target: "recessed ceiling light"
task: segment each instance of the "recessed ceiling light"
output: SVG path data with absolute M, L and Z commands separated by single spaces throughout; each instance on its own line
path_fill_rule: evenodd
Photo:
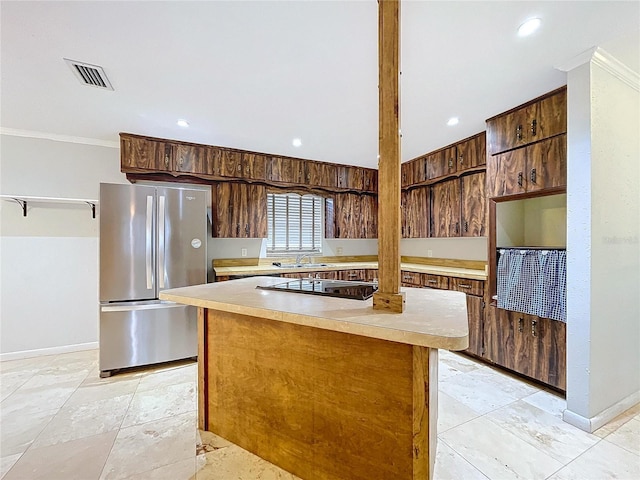
M 182 119 L 180 119 L 177 121 L 177 125 L 181 127 L 188 127 L 189 125 L 189 124 L 186 120 Z
M 447 125 L 449 126 L 453 126 L 458 124 L 459 122 L 459 118 L 457 117 L 452 117 L 447 121 Z
M 518 27 L 518 36 L 524 37 L 530 35 L 536 31 L 540 27 L 541 23 L 541 18 L 533 18 L 526 21 Z
M 302 144 L 302 140 L 299 138 L 294 138 L 292 142 L 292 145 L 295 147 L 300 147 Z

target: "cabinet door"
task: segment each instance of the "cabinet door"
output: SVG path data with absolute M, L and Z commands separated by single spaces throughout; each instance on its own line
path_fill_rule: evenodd
M 526 147 L 527 152 L 526 177 L 524 180 L 528 192 L 541 190 L 554 187 L 566 186 L 566 135 L 560 135 L 536 144 Z
M 212 203 L 213 225 L 212 231 L 213 237 L 224 238 L 230 238 L 235 237 L 235 222 L 233 221 L 234 215 L 233 209 L 237 207 L 233 202 L 232 184 L 227 182 L 222 182 L 212 185 Z
M 449 287 L 450 289 L 481 297 L 484 293 L 484 281 L 454 277 L 452 277 L 449 282 Z
M 542 99 L 533 106 L 534 110 L 532 117 L 529 120 L 527 135 L 530 142 L 549 138 L 559 134 L 566 133 L 567 129 L 567 111 L 566 100 L 567 98 L 566 89 L 563 89 L 555 94 Z
M 216 162 L 219 169 L 219 175 L 224 177 L 241 178 L 242 176 L 242 156 L 240 152 L 228 149 L 219 148 L 216 152 L 217 161 Z
M 415 184 L 423 182 L 428 180 L 428 165 L 427 156 L 423 156 L 418 158 L 411 162 L 413 169 L 413 183 Z
M 175 154 L 174 145 L 170 143 L 125 135 L 121 135 L 120 139 L 121 155 L 121 168 L 125 169 L 129 168 L 150 170 L 157 171 L 172 171 L 174 168 L 174 162 Z
M 241 155 L 241 163 L 242 167 L 240 173 L 242 178 L 256 180 L 264 180 L 266 177 L 266 166 L 267 160 L 264 155 L 253 153 L 243 152 Z
M 248 229 L 245 225 L 245 233 L 248 238 L 267 238 L 268 234 L 267 213 L 267 190 L 266 186 L 257 184 L 239 184 L 246 192 L 244 196 L 245 200 L 246 210 L 248 212 L 247 219 Z
M 483 356 L 483 337 L 484 311 L 482 297 L 466 295 L 469 327 L 469 347 L 466 351 L 469 353 L 479 356 Z
M 404 197 L 403 214 L 403 238 L 427 238 L 429 234 L 429 187 L 419 187 L 402 193 Z
M 527 126 L 531 117 L 532 119 L 531 107 L 523 107 L 516 110 L 494 118 L 487 120 L 487 128 L 486 132 L 487 138 L 487 145 L 489 155 L 493 155 L 525 145 L 527 142 Z
M 359 195 L 348 193 L 337 194 L 334 201 L 335 209 L 335 226 L 336 224 L 335 238 L 362 238 L 363 230 L 361 223 L 361 204 Z
M 410 186 L 414 183 L 413 178 L 413 171 L 414 173 L 413 165 L 413 161 L 409 162 L 401 163 L 401 186 L 406 187 Z
M 378 234 L 378 207 L 377 196 L 369 195 L 360 195 L 361 209 L 361 220 L 363 232 L 361 238 L 377 238 Z
M 526 162 L 526 148 L 522 148 L 490 157 L 488 159 L 486 174 L 487 176 L 486 186 L 487 192 L 489 198 L 522 193 L 526 192 L 525 174 Z
M 427 175 L 429 179 L 433 179 L 457 172 L 457 151 L 455 146 L 427 155 Z
M 363 169 L 363 190 L 367 192 L 378 193 L 378 170 L 372 169 Z
M 363 189 L 364 175 L 363 169 L 358 167 L 344 166 L 337 166 L 337 185 L 339 188 L 343 188 L 360 191 Z
M 458 161 L 457 170 L 462 171 L 472 168 L 484 165 L 486 164 L 486 136 L 484 132 L 470 139 L 460 143 L 456 146 L 457 150 L 457 157 Z
M 364 280 L 368 282 L 370 282 L 377 281 L 378 277 L 378 270 L 376 269 L 367 269 L 365 270 L 364 271 Z
M 214 216 L 213 236 L 221 238 L 266 238 L 267 232 L 266 209 L 267 211 L 266 187 L 262 185 L 223 182 L 212 185 L 212 210 Z
M 461 177 L 461 236 L 466 237 L 477 237 L 484 236 L 486 231 L 487 202 L 485 192 L 485 172 L 481 172 Z
M 432 197 L 431 208 L 431 224 L 430 237 L 456 237 L 460 235 L 460 183 L 459 179 L 454 179 L 435 184 L 431 186 L 431 193 Z
M 530 321 L 528 315 L 496 308 L 497 307 L 488 307 L 485 318 L 484 337 L 485 357 L 491 361 L 506 368 L 531 377 L 534 372 L 535 355 L 533 338 L 529 330 Z
M 283 157 L 272 156 L 267 166 L 266 176 L 268 180 L 276 182 L 293 183 L 294 176 L 292 170 L 291 159 Z
M 306 184 L 314 186 L 337 187 L 337 170 L 335 165 L 322 162 L 309 161 L 305 162 L 306 172 Z
M 358 281 L 365 281 L 365 270 L 355 269 L 350 270 L 343 270 L 337 271 L 337 280 Z
M 536 354 L 533 377 L 545 383 L 553 386 L 562 390 L 566 390 L 566 324 L 558 321 L 531 316 L 530 321 L 535 323 L 531 323 L 530 328 L 536 350 Z
M 175 170 L 179 172 L 199 174 L 210 174 L 208 166 L 207 149 L 203 146 L 184 144 L 177 144 L 176 149 L 176 163 Z
M 421 287 L 423 286 L 421 273 L 415 272 L 406 271 L 402 270 L 401 273 L 401 280 L 402 284 L 406 286 Z
M 430 288 L 445 289 L 449 289 L 449 277 L 439 275 L 427 274 L 423 274 L 423 285 Z

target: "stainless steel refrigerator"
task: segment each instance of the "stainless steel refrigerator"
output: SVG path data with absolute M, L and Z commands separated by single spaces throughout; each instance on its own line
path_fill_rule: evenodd
M 205 191 L 190 189 L 102 183 L 100 187 L 100 229 L 99 233 L 100 267 L 99 287 L 100 315 L 99 341 L 100 349 L 100 376 L 104 377 L 121 368 L 152 364 L 197 356 L 197 313 L 196 308 L 159 300 L 159 292 L 166 289 L 206 283 L 207 258 L 206 249 L 207 216 Z

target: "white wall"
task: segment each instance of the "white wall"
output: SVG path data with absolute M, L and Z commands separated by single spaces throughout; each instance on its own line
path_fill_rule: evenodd
M 414 239 L 402 239 L 400 245 L 400 251 L 402 256 L 411 256 L 456 259 L 487 261 L 487 237 L 477 237 L 475 238 L 436 238 Z
M 496 206 L 496 243 L 498 247 L 515 246 L 533 246 L 566 247 L 566 223 L 567 211 L 565 194 L 560 194 L 528 199 L 500 202 Z
M 98 218 L 92 219 L 90 208 L 84 205 L 31 204 L 26 218 L 17 204 L 2 199 L 0 206 L 0 359 L 5 359 L 97 347 L 98 329 L 97 287 L 98 283 Z M 0 193 L 33 196 L 98 199 L 100 182 L 126 183 L 125 177 L 121 174 L 118 148 L 8 135 L 0 135 Z
M 640 400 L 640 308 L 638 300 L 640 289 L 640 161 L 640 117 L 640 85 L 637 74 L 630 73 L 604 52 L 596 52 L 590 62 L 572 69 L 568 76 L 568 143 L 567 308 L 567 409 L 564 415 L 565 421 L 591 432 Z

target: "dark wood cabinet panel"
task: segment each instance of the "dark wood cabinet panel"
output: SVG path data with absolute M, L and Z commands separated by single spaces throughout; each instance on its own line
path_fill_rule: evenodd
M 515 150 L 493 156 L 488 159 L 487 172 L 487 186 L 489 197 L 496 197 L 538 191 L 550 188 L 566 186 L 566 135 L 561 135 Z
M 466 352 L 479 356 L 483 356 L 483 340 L 484 310 L 482 297 L 471 295 L 466 295 L 469 327 L 469 347 Z
M 266 187 L 262 185 L 225 182 L 221 182 L 212 185 L 212 211 L 214 218 L 213 236 L 220 238 L 267 238 L 267 211 Z
M 455 173 L 457 170 L 457 152 L 456 145 L 431 154 L 427 155 L 427 173 L 428 179 L 433 179 Z
M 362 269 L 354 269 L 350 270 L 341 270 L 337 271 L 337 280 L 358 281 L 365 281 L 366 275 L 366 270 Z
M 363 191 L 364 179 L 364 168 L 340 165 L 341 166 L 337 166 L 337 187 L 342 188 Z
M 411 162 L 412 168 L 412 173 L 413 183 L 415 184 L 423 182 L 429 179 L 428 172 L 428 156 L 425 155 L 416 159 Z
M 266 180 L 266 169 L 268 161 L 268 158 L 261 154 L 246 152 L 242 152 L 241 157 L 241 171 L 240 171 L 242 178 L 253 180 Z
M 361 223 L 363 231 L 361 238 L 373 239 L 378 237 L 378 203 L 377 196 L 369 195 L 360 195 L 361 209 Z
M 196 145 L 184 144 L 176 144 L 176 161 L 175 170 L 183 173 L 206 174 L 212 174 L 209 168 L 210 166 L 206 147 Z
M 560 135 L 543 142 L 537 143 L 526 148 L 527 152 L 526 177 L 525 179 L 527 192 L 542 190 L 554 187 L 566 186 L 566 135 Z
M 564 133 L 566 133 L 567 118 L 566 111 L 566 88 L 562 88 L 513 110 L 487 120 L 487 142 L 489 154 L 493 155 L 517 148 Z
M 457 171 L 463 171 L 472 168 L 478 167 L 486 164 L 486 135 L 484 131 L 482 133 L 456 145 L 457 151 Z
M 327 163 L 311 161 L 306 161 L 306 184 L 308 185 L 332 187 L 337 187 L 337 169 L 335 165 Z
M 536 360 L 533 375 L 533 377 L 539 380 L 562 390 L 566 390 L 566 323 L 544 318 L 533 317 L 532 321 L 538 322 L 531 326 L 535 344 L 536 344 Z
M 429 187 L 418 187 L 411 190 L 403 192 L 402 221 L 402 234 L 403 238 L 427 238 L 429 234 Z
M 485 171 L 473 174 L 464 176 L 460 178 L 461 186 L 461 236 L 466 237 L 475 237 L 484 236 L 486 232 L 487 208 L 487 203 L 485 191 L 486 179 Z
M 401 164 L 401 187 L 406 187 L 410 186 L 414 183 L 413 176 L 414 166 L 413 164 L 414 160 L 409 162 L 405 162 Z
M 367 192 L 376 193 L 378 192 L 378 170 L 372 169 L 363 169 L 363 190 Z
M 332 238 L 358 239 L 367 238 L 377 238 L 378 221 L 377 206 L 377 197 L 370 195 L 346 193 L 341 193 L 325 200 L 325 238 Z
M 122 134 L 120 136 L 121 160 L 121 167 L 125 169 L 129 168 L 134 169 L 141 169 L 153 171 L 168 172 L 174 170 L 175 156 L 175 146 L 169 142 L 151 140 L 143 137 L 139 137 Z
M 219 176 L 225 177 L 238 178 L 242 177 L 242 157 L 240 153 L 233 150 L 222 148 L 217 148 L 214 154 L 215 162 L 217 166 Z
M 421 287 L 423 286 L 422 275 L 421 273 L 415 272 L 406 271 L 402 270 L 401 273 L 401 280 L 402 284 L 406 286 Z
M 439 275 L 429 274 L 423 274 L 423 285 L 429 288 L 444 289 L 449 289 L 449 277 Z
M 482 297 L 484 293 L 484 281 L 478 280 L 460 278 L 456 277 L 452 277 L 449 282 L 449 289 L 459 291 L 465 293 Z
M 291 171 L 292 166 L 289 158 L 276 156 L 272 156 L 268 165 L 266 174 L 267 180 L 278 182 L 292 182 L 293 175 Z
M 376 269 L 366 269 L 364 274 L 365 276 L 364 280 L 368 282 L 370 282 L 377 281 L 378 277 L 378 270 Z
M 435 184 L 431 186 L 431 222 L 430 237 L 456 237 L 460 235 L 460 184 L 459 179 L 454 179 Z

